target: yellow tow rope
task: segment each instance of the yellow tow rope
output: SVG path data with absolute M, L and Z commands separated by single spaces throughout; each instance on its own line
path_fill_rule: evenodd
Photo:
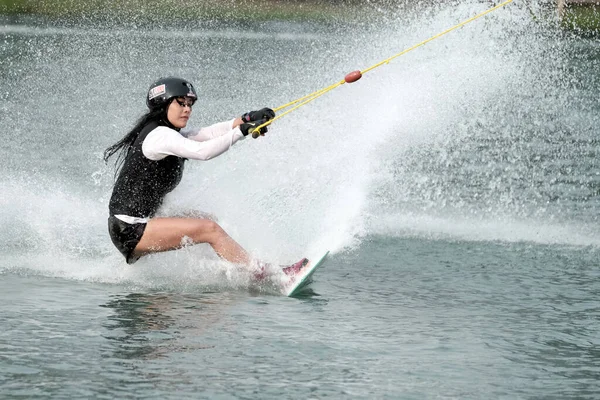
M 260 125 L 252 130 L 252 137 L 257 138 L 261 129 L 269 125 L 278 119 L 288 114 L 302 106 L 312 101 L 330 91 L 346 83 L 351 83 L 358 80 L 366 73 L 382 65 L 387 64 L 394 59 L 430 42 L 483 16 L 511 3 L 514 0 L 508 0 L 458 24 L 440 33 L 378 63 L 362 71 L 353 71 L 346 75 L 344 79 L 331 85 L 288 103 L 274 109 L 276 112 L 287 108 L 294 105 L 295 106 L 284 112 L 278 115 L 274 118 Z

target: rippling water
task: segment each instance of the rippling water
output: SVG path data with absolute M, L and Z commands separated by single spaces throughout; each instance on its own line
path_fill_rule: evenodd
M 284 264 L 323 247 L 333 250 L 309 292 L 298 298 L 281 297 L 274 286 L 252 287 L 243 273 L 220 261 L 204 246 L 147 257 L 127 267 L 110 243 L 105 229 L 113 171 L 100 160 L 103 149 L 121 137 L 144 108 L 144 90 L 158 75 L 182 75 L 193 81 L 202 93 L 190 124 L 209 124 L 263 105 L 276 106 L 337 81 L 352 69 L 364 69 L 485 9 L 485 5 L 472 2 L 380 21 L 369 28 L 272 23 L 245 26 L 189 24 L 182 28 L 76 26 L 29 20 L 5 20 L 0 29 L 0 123 L 3 133 L 0 208 L 2 255 L 0 263 L 0 394 L 9 398 L 485 398 L 596 398 L 600 396 L 599 228 L 600 195 L 598 74 L 600 47 L 597 39 L 563 33 L 547 20 L 532 19 L 529 9 L 513 5 L 404 56 L 277 122 L 264 139 L 243 141 L 228 153 L 208 163 L 189 163 L 184 181 L 165 204 L 165 213 L 196 209 L 214 213 L 224 227 L 249 250 L 267 260 Z

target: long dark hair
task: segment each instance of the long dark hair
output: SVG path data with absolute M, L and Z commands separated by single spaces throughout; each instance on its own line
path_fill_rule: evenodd
M 140 117 L 133 128 L 120 140 L 107 148 L 104 152 L 104 161 L 107 162 L 109 158 L 118 153 L 115 163 L 116 170 L 115 171 L 115 177 L 117 176 L 125 160 L 132 150 L 132 146 L 142 129 L 150 122 L 166 119 L 166 107 L 162 107 L 155 109 L 149 111 Z

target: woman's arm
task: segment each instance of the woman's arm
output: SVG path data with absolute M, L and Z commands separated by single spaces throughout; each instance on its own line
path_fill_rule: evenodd
M 232 120 L 226 121 L 218 123 L 205 127 L 199 129 L 189 128 L 185 128 L 180 131 L 180 134 L 186 138 L 199 142 L 203 142 L 222 136 L 226 134 L 233 129 L 234 129 L 243 123 L 241 116 Z
M 223 122 L 199 129 L 188 129 L 184 128 L 179 132 L 186 138 L 200 142 L 207 141 L 226 134 L 231 130 L 245 123 L 257 122 L 262 124 L 264 122 L 275 118 L 275 112 L 271 109 L 266 107 L 256 111 L 250 111 L 233 120 Z M 264 131 L 266 132 L 266 127 Z
M 200 160 L 209 160 L 225 152 L 236 142 L 244 138 L 243 134 L 237 125 L 219 136 L 201 141 L 191 140 L 182 136 L 181 133 L 164 126 L 159 126 L 149 133 L 142 144 L 142 151 L 145 157 L 151 160 L 160 160 L 170 155 L 186 158 Z

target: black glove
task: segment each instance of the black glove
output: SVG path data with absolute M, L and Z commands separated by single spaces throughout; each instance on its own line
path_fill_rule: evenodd
M 246 113 L 241 116 L 244 123 L 250 122 L 254 122 L 260 120 L 270 120 L 275 117 L 275 113 L 272 109 L 268 108 L 263 108 L 257 111 L 251 111 Z
M 257 131 L 255 128 L 268 121 L 266 119 L 262 119 L 257 121 L 244 123 L 239 126 L 241 131 L 244 136 L 251 134 L 253 138 L 257 138 L 259 136 L 263 136 L 268 130 L 266 126 Z

